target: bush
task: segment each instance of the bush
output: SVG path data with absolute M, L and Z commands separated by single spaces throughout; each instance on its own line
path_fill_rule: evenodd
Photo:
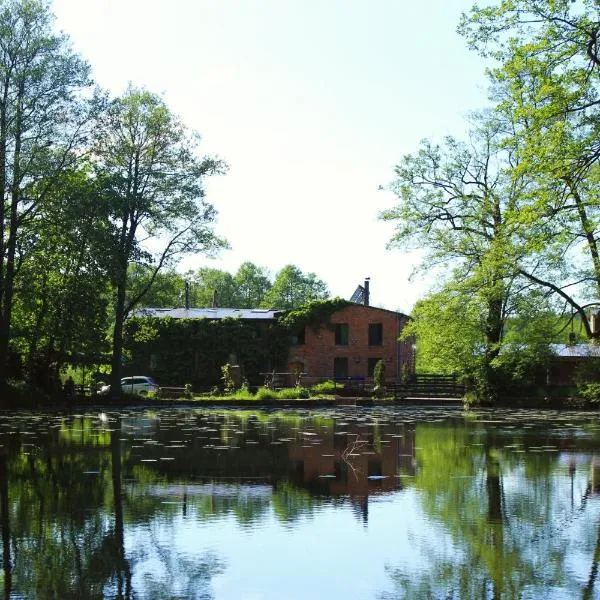
M 600 383 L 586 383 L 588 384 L 578 385 L 578 394 L 587 401 L 593 404 L 600 403 Z
M 378 360 L 375 366 L 374 373 L 374 395 L 379 398 L 385 395 L 385 364 L 383 360 Z
M 463 405 L 464 410 L 469 410 L 472 406 L 478 402 L 477 394 L 471 390 L 466 392 L 462 399 Z
M 256 391 L 255 399 L 260 400 L 275 399 L 278 397 L 276 392 L 265 387 L 261 387 Z
M 334 394 L 336 391 L 336 383 L 332 380 L 327 380 L 314 385 L 310 389 L 311 395 L 326 394 Z

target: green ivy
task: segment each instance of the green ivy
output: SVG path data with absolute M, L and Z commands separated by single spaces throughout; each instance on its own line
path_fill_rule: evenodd
M 337 298 L 326 300 L 314 300 L 296 309 L 288 311 L 284 316 L 279 319 L 279 323 L 284 327 L 291 331 L 298 331 L 307 326 L 315 330 L 322 326 L 331 327 L 331 316 L 336 312 L 354 303 L 338 297 Z
M 194 389 L 213 386 L 221 381 L 221 367 L 230 361 L 230 355 L 235 354 L 243 375 L 251 384 L 259 384 L 263 381 L 259 373 L 269 370 L 281 368 L 286 360 L 289 344 L 289 332 L 277 323 L 256 323 L 233 319 L 212 320 L 208 319 L 191 319 L 155 318 L 146 316 L 132 318 L 126 322 L 124 336 L 128 359 L 124 366 L 124 375 L 151 375 L 163 386 L 183 387 L 185 383 L 190 383 Z M 154 335 L 145 335 L 152 330 Z

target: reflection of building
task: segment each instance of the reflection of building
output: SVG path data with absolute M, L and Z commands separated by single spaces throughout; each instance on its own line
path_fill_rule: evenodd
M 348 496 L 360 506 L 363 517 L 366 521 L 368 499 L 369 495 L 388 492 L 402 488 L 402 480 L 400 475 L 413 475 L 415 470 L 414 454 L 415 438 L 415 426 L 405 426 L 387 425 L 380 428 L 372 425 L 368 427 L 344 431 L 337 431 L 316 444 L 312 444 L 309 437 L 288 446 L 290 460 L 295 482 L 312 490 L 334 496 Z

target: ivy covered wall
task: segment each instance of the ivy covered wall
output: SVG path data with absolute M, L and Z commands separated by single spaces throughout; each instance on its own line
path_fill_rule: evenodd
M 242 374 L 252 386 L 262 384 L 265 379 L 258 374 L 275 369 L 280 370 L 284 367 L 289 345 L 289 330 L 275 321 L 256 322 L 230 318 L 218 320 L 204 319 L 183 319 L 143 317 L 134 317 L 126 322 L 125 339 L 126 356 L 123 375 L 151 375 L 162 386 L 181 386 L 190 382 L 195 389 L 219 385 L 222 365 L 231 361 L 233 355 L 242 369 Z

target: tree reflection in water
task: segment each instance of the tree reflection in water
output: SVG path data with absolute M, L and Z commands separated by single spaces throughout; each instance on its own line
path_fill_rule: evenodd
M 124 505 L 127 495 L 123 493 L 121 435 L 120 418 L 110 422 L 110 430 L 100 431 L 91 425 L 92 417 L 67 421 L 39 433 L 35 444 L 22 445 L 23 432 L 14 433 L 9 456 L 0 455 L 0 508 L 3 542 L 4 595 L 31 598 L 99 598 L 168 597 L 163 593 L 166 587 L 175 588 L 170 581 L 150 577 L 140 582 L 137 591 L 132 588 L 132 573 L 135 569 L 135 555 L 128 557 L 125 552 L 125 527 L 133 524 Z M 175 573 L 185 598 L 211 598 L 210 579 L 221 568 L 219 561 L 210 554 L 205 560 L 185 561 L 172 554 L 163 555 L 165 573 Z M 146 512 L 134 511 L 136 519 L 148 522 L 155 518 L 160 505 L 146 505 Z
M 452 427 L 420 424 L 416 430 L 418 472 L 414 480 L 415 489 L 419 492 L 425 513 L 442 527 L 442 535 L 449 534 L 452 545 L 448 552 L 444 545 L 427 540 L 421 545 L 432 567 L 417 576 L 398 567 L 389 568 L 401 598 L 501 598 L 542 597 L 551 589 L 571 590 L 574 595 L 592 598 L 600 549 L 597 540 L 589 582 L 584 589 L 568 565 L 570 555 L 581 542 L 581 532 L 588 530 L 587 521 L 574 530 L 570 529 L 580 517 L 565 490 L 572 490 L 570 475 L 558 461 L 556 447 L 542 447 L 540 438 L 531 433 L 511 431 L 509 440 L 506 435 L 498 436 L 498 429 L 474 425 L 456 424 Z M 396 598 L 396 594 L 382 594 L 382 598 Z M 517 449 L 533 448 L 531 454 Z
M 543 596 L 548 590 L 590 599 L 597 595 L 600 552 L 600 472 L 591 459 L 599 446 L 600 427 L 565 424 L 558 435 L 540 416 L 539 425 L 522 425 L 512 416 L 487 422 L 480 418 L 466 418 L 459 413 L 388 411 L 291 412 L 166 410 L 154 413 L 131 410 L 105 416 L 3 415 L 0 419 L 0 511 L 5 597 L 46 598 L 212 598 L 214 585 L 231 586 L 230 572 L 259 573 L 270 582 L 271 566 L 258 555 L 232 552 L 231 546 L 262 550 L 272 542 L 270 561 L 284 560 L 286 545 L 310 532 L 329 532 L 330 522 L 343 523 L 344 531 L 337 531 L 372 569 L 390 577 L 394 587 L 379 597 L 454 598 L 510 598 Z M 414 542 L 394 539 L 394 527 L 405 532 L 405 507 L 415 515 Z M 385 514 L 383 541 L 393 550 L 377 563 L 370 559 L 380 542 L 370 531 L 381 527 Z M 311 550 L 325 557 L 336 541 L 336 535 L 324 535 Z M 407 565 L 395 563 L 393 553 L 399 542 L 408 546 Z M 294 568 L 308 572 L 313 557 L 298 552 Z M 347 571 L 348 581 L 361 574 Z M 221 527 L 229 536 L 222 545 Z

